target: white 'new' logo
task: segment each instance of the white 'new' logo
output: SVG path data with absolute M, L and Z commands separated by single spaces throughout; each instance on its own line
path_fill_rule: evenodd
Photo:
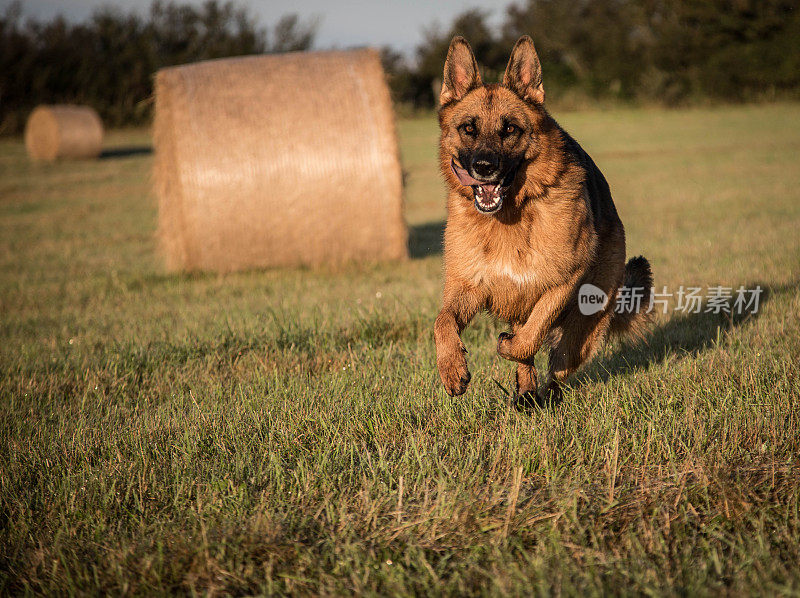
M 604 291 L 592 284 L 586 283 L 581 286 L 578 293 L 578 301 L 579 309 L 582 314 L 587 316 L 592 315 L 604 309 L 608 302 L 608 297 Z

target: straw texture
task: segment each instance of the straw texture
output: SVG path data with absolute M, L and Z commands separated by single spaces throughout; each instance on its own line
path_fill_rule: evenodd
M 155 157 L 154 176 L 159 202 L 160 239 L 169 269 L 226 271 L 272 266 L 336 264 L 353 261 L 379 261 L 407 258 L 407 233 L 402 214 L 402 182 L 391 102 L 377 52 L 371 50 L 339 52 L 302 53 L 217 60 L 161 70 L 156 76 Z
M 102 122 L 95 110 L 87 106 L 69 105 L 41 105 L 32 112 L 26 124 L 25 137 L 26 148 L 30 158 L 37 161 L 53 161 L 59 159 L 87 159 L 96 158 L 102 150 L 103 132 Z

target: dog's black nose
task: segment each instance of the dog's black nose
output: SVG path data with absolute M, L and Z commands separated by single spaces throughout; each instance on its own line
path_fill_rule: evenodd
M 495 155 L 479 155 L 473 161 L 472 168 L 475 174 L 480 177 L 489 177 L 498 173 L 499 166 L 499 158 Z

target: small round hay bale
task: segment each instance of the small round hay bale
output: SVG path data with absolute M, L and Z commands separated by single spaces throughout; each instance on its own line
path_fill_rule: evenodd
M 25 142 L 29 158 L 38 161 L 53 161 L 57 159 L 87 159 L 96 158 L 101 152 L 103 136 L 102 122 L 95 110 L 88 106 L 70 105 L 40 105 L 32 112 L 26 124 L 25 135 Z
M 402 180 L 392 107 L 377 51 L 361 50 L 239 57 L 162 69 L 155 81 L 154 177 L 159 203 L 159 235 L 169 269 L 229 271 L 260 267 L 332 264 L 355 261 L 372 262 L 407 258 L 407 232 L 402 212 Z

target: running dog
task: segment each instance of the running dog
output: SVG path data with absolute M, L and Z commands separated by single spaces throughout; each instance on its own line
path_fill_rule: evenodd
M 645 335 L 652 276 L 648 261 L 640 256 L 625 263 L 625 233 L 605 179 L 589 155 L 561 128 L 545 109 L 540 62 L 531 39 L 525 35 L 516 42 L 501 84 L 483 84 L 470 46 L 461 36 L 453 39 L 446 59 L 440 101 L 440 166 L 449 188 L 447 224 L 444 237 L 445 278 L 442 307 L 434 326 L 438 370 L 446 391 L 452 396 L 464 394 L 470 379 L 461 332 L 479 310 L 486 310 L 510 325 L 511 332 L 499 334 L 497 354 L 517 363 L 515 404 L 523 406 L 560 397 L 562 382 L 593 354 L 609 333 Z M 548 375 L 540 392 L 533 358 L 545 343 L 550 347 Z M 615 310 L 617 294 L 636 291 L 641 309 Z M 581 289 L 588 289 L 606 300 L 592 313 L 580 306 Z

